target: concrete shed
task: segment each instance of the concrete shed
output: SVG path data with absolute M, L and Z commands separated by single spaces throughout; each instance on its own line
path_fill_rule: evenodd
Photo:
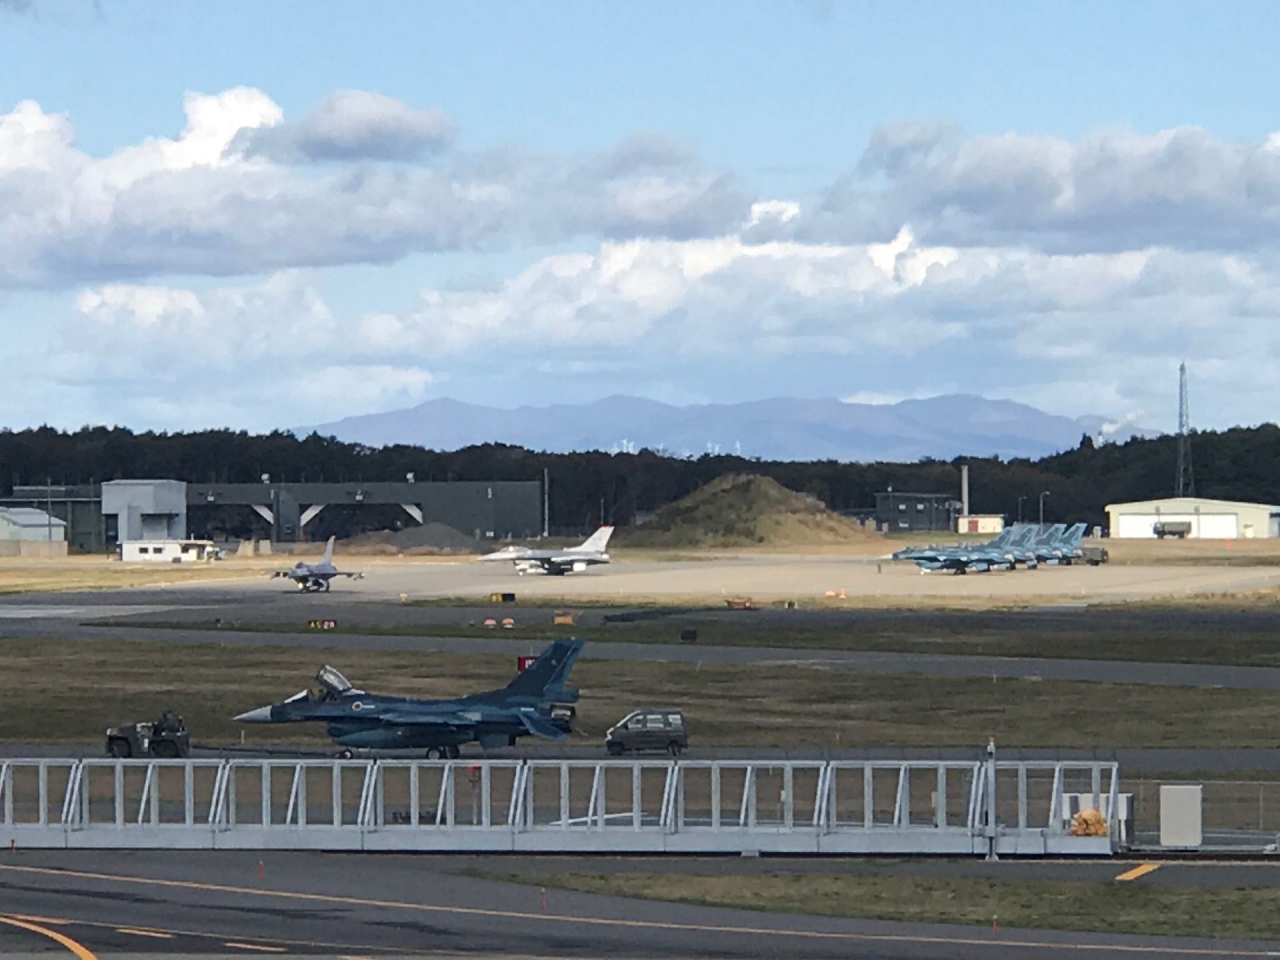
M 1174 530 L 1188 538 L 1225 539 L 1273 537 L 1280 535 L 1280 506 L 1192 497 L 1182 497 L 1114 504 L 1106 506 L 1110 536 L 1114 538 L 1155 538 L 1159 528 Z
M 187 507 L 186 484 L 180 481 L 164 480 L 117 480 L 103 483 L 101 487 L 102 513 L 107 520 L 108 540 L 123 542 L 146 540 L 181 540 L 187 538 Z
M 0 539 L 6 540 L 37 541 L 64 541 L 66 525 L 64 521 L 42 510 L 26 507 L 0 508 Z
M 0 556 L 48 558 L 67 556 L 66 522 L 42 510 L 28 507 L 0 508 Z
M 999 514 L 989 515 L 967 514 L 957 517 L 957 532 L 973 534 L 999 534 L 1005 528 L 1005 518 Z

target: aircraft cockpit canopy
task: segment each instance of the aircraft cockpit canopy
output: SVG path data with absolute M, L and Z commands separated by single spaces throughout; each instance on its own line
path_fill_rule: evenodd
M 325 700 L 339 698 L 350 693 L 359 693 L 363 691 L 356 690 L 343 674 L 331 666 L 326 664 L 319 669 L 316 675 L 317 688 L 313 692 L 315 699 Z

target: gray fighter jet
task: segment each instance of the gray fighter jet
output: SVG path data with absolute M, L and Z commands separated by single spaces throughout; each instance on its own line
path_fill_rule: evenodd
M 614 526 L 602 526 L 581 545 L 560 549 L 538 550 L 520 546 L 510 546 L 478 558 L 480 562 L 508 561 L 514 564 L 519 575 L 530 573 L 545 573 L 549 575 L 563 575 L 570 572 L 583 572 L 588 566 L 610 563 L 610 558 L 606 550 Z
M 332 559 L 336 537 L 330 537 L 322 557 L 318 563 L 310 564 L 300 561 L 288 570 L 276 571 L 274 577 L 286 577 L 292 579 L 302 592 L 329 592 L 331 580 L 335 577 L 346 577 L 354 579 L 363 579 L 363 573 L 340 571 L 333 565 Z
M 503 688 L 452 699 L 419 699 L 371 694 L 355 688 L 340 672 L 325 664 L 316 675 L 317 686 L 281 702 L 242 713 L 234 719 L 246 723 L 324 722 L 329 736 L 345 748 L 344 755 L 350 756 L 353 748 L 397 749 L 404 748 L 425 749 L 429 759 L 457 758 L 460 744 L 476 741 L 485 750 L 513 745 L 519 737 L 530 735 L 556 741 L 565 739 L 571 727 L 578 691 L 564 683 L 584 644 L 579 638 L 556 639 L 530 665 Z

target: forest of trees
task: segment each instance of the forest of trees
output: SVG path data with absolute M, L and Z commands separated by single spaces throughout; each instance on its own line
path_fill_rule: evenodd
M 727 472 L 768 475 L 793 490 L 813 494 L 835 510 L 869 509 L 878 491 L 958 492 L 960 464 L 970 465 L 972 511 L 1016 517 L 1020 501 L 1028 519 L 1038 511 L 1039 495 L 1046 490 L 1045 520 L 1082 520 L 1103 524 L 1106 503 L 1171 495 L 1175 479 L 1177 438 L 1172 436 L 1096 445 L 1086 436 L 1077 448 L 1038 460 L 979 458 L 910 463 L 778 462 L 710 455 L 684 460 L 644 450 L 633 454 L 586 453 L 564 454 L 540 453 L 500 444 L 477 445 L 450 453 L 407 446 L 372 448 L 314 435 L 300 438 L 284 431 L 260 435 L 224 430 L 167 434 L 102 428 L 65 432 L 45 428 L 0 432 L 0 494 L 8 494 L 14 485 L 91 483 L 128 478 L 178 479 L 193 482 L 258 482 L 263 473 L 283 482 L 402 480 L 411 471 L 418 480 L 540 480 L 547 469 L 551 480 L 551 523 L 558 527 L 586 527 L 601 518 L 623 525 Z M 1280 427 L 1271 424 L 1191 435 L 1196 494 L 1201 496 L 1280 504 Z

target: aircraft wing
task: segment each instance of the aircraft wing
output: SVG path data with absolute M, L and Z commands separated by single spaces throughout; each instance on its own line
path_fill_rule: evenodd
M 564 731 L 557 727 L 548 720 L 535 714 L 521 711 L 518 715 L 520 721 L 531 734 L 546 739 L 557 741 L 567 739 Z

